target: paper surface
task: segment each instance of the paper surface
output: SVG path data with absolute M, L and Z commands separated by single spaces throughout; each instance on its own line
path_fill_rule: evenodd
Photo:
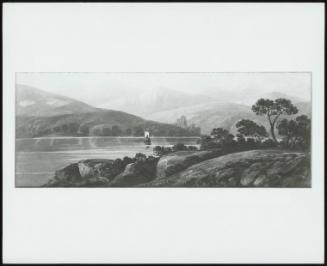
M 8 4 L 4 5 L 3 52 L 3 155 L 3 215 L 3 261 L 10 263 L 134 263 L 160 262 L 183 263 L 321 263 L 324 259 L 324 131 L 324 4 L 99 4 L 84 3 L 68 4 Z M 255 188 L 206 189 L 196 188 L 119 188 L 115 189 L 93 188 L 15 188 L 15 76 L 17 72 L 289 72 L 312 72 L 312 188 L 301 189 Z

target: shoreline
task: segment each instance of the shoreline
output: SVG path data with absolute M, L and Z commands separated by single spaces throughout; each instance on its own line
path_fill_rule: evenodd
M 144 137 L 143 136 L 139 137 L 127 136 L 79 136 L 81 137 L 75 136 L 54 136 L 52 137 L 46 137 L 26 138 L 17 138 L 14 140 L 29 140 L 34 139 L 32 140 L 47 139 L 78 139 L 82 138 L 87 139 L 104 138 L 108 138 L 108 139 L 112 138 L 115 139 L 119 138 L 128 139 L 144 139 Z M 189 139 L 197 138 L 201 138 L 201 136 L 175 136 L 177 137 L 171 136 L 166 136 L 168 137 L 160 136 L 153 136 L 152 139 L 177 139 L 182 138 L 180 139 L 191 138 Z

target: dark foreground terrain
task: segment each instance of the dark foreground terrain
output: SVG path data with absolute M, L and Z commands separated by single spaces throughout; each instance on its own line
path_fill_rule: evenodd
M 84 160 L 70 165 L 55 172 L 55 175 L 48 183 L 43 186 L 48 187 L 311 187 L 310 164 L 310 154 L 301 152 L 274 150 L 252 150 L 248 151 L 230 153 L 225 155 L 220 152 L 214 151 L 182 151 L 171 153 L 160 158 L 152 157 L 143 157 L 135 159 L 125 158 L 122 160 L 114 160 L 100 159 Z

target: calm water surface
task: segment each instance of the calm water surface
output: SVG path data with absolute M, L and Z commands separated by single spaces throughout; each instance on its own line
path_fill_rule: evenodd
M 47 138 L 19 139 L 16 140 L 16 187 L 34 187 L 43 185 L 53 176 L 55 171 L 79 160 L 100 158 L 109 159 L 123 158 L 125 156 L 133 157 L 136 153 L 140 152 L 149 155 L 153 155 L 153 147 L 158 145 L 163 146 L 171 146 L 178 143 L 182 143 L 186 145 L 196 145 L 197 137 L 157 137 L 151 138 L 153 144 L 147 147 L 143 142 L 144 138 L 130 137 L 51 137 Z

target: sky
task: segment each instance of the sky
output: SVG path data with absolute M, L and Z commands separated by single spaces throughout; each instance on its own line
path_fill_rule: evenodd
M 279 92 L 284 93 L 290 96 L 302 98 L 303 100 L 310 101 L 311 91 L 311 72 L 281 73 L 216 73 L 212 72 L 208 73 L 171 73 L 167 72 L 161 73 L 96 73 L 78 73 L 70 72 L 68 73 L 16 73 L 16 84 L 22 84 L 34 87 L 50 92 L 70 97 L 87 103 L 94 106 L 99 107 L 103 106 L 104 95 L 114 98 L 123 94 L 127 98 L 134 94 L 142 95 L 157 90 L 163 91 L 166 89 L 178 91 L 197 95 L 198 94 L 211 96 L 231 101 L 247 103 L 247 99 L 255 95 L 261 95 L 272 92 Z

